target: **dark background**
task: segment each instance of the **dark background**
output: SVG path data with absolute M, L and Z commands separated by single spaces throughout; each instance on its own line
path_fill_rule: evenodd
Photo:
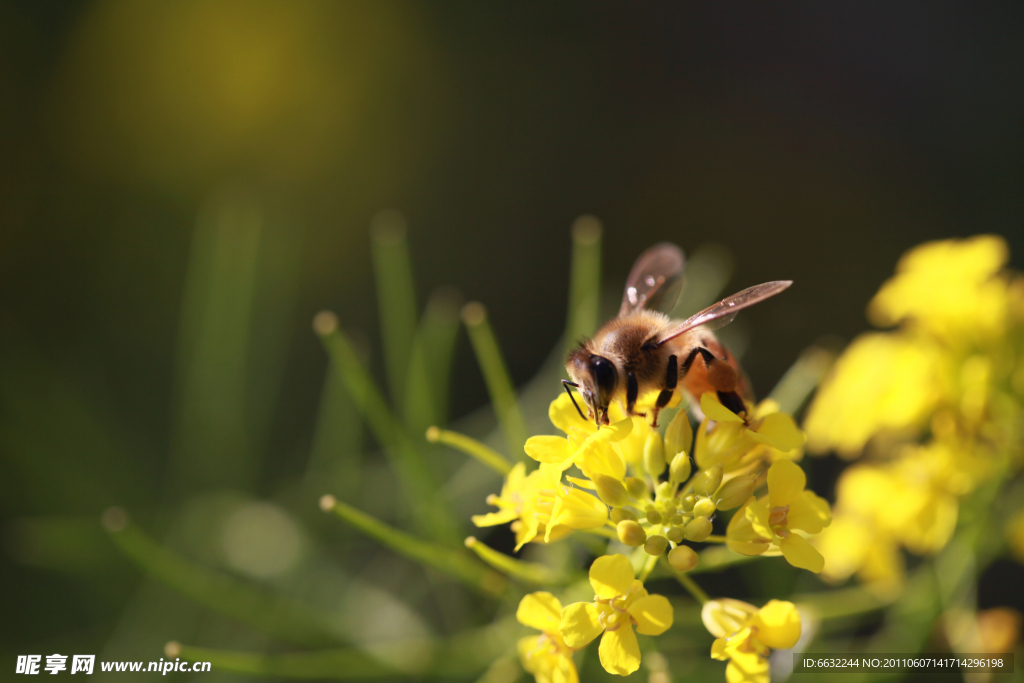
M 211 198 L 241 186 L 274 216 L 274 233 L 295 255 L 285 280 L 292 294 L 285 312 L 265 322 L 282 341 L 268 437 L 251 489 L 263 492 L 302 469 L 327 361 L 309 323 L 321 308 L 336 310 L 345 328 L 363 331 L 376 373 L 382 372 L 368 227 L 378 210 L 395 207 L 405 215 L 420 298 L 445 283 L 486 304 L 516 383 L 533 377 L 563 330 L 568 288 L 569 226 L 582 213 L 604 221 L 604 279 L 612 306 L 634 257 L 655 241 L 672 240 L 688 251 L 707 241 L 724 245 L 735 257 L 730 291 L 771 279 L 794 279 L 790 292 L 743 315 L 752 340 L 744 361 L 756 387 L 768 389 L 806 346 L 830 334 L 847 340 L 866 327 L 864 306 L 906 249 L 925 240 L 994 232 L 1007 237 L 1018 268 L 1024 256 L 1024 7 L 1019 3 L 575 3 L 504 5 L 473 3 L 7 2 L 0 4 L 0 311 L 6 372 L 43 373 L 121 431 L 144 485 L 135 501 L 90 495 L 88 481 L 66 481 L 60 458 L 49 464 L 3 440 L 0 510 L 8 519 L 39 515 L 95 515 L 111 503 L 146 505 L 146 490 L 160 490 L 173 428 L 174 370 L 182 292 L 196 217 Z M 19 564 L 4 553 L 0 571 L 6 602 L 0 633 L 12 651 L 73 628 L 91 629 L 81 583 Z M 464 415 L 488 403 L 483 381 L 463 336 L 454 369 L 451 416 Z M 10 431 L 35 414 L 38 429 L 62 432 L 63 422 L 12 405 L 9 390 L 2 419 Z M 62 598 L 78 605 L 79 617 L 65 619 Z

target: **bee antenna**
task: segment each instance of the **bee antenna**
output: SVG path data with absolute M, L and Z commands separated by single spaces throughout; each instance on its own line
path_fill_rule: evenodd
M 568 380 L 562 379 L 561 381 L 573 404 L 582 419 L 586 422 L 586 418 L 579 407 L 572 392 L 569 388 L 570 387 L 578 388 L 579 385 Z

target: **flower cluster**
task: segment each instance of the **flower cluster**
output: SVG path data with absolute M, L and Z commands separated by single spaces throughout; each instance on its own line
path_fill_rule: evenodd
M 521 462 L 507 475 L 500 494 L 487 499 L 498 511 L 472 518 L 479 527 L 511 523 L 519 549 L 528 543 L 550 543 L 581 531 L 618 540 L 620 550 L 635 548 L 633 560 L 641 575 L 635 579 L 634 566 L 622 553 L 600 556 L 589 569 L 595 599 L 562 607 L 553 594 L 541 592 L 526 596 L 520 606 L 518 620 L 543 632 L 519 643 L 523 666 L 541 681 L 576 681 L 571 654 L 601 636 L 599 651 L 601 664 L 611 674 L 628 675 L 640 667 L 640 651 L 636 635 L 659 635 L 672 626 L 673 610 L 663 596 L 649 595 L 643 583 L 661 558 L 680 575 L 695 568 L 700 558 L 691 544 L 717 542 L 745 555 L 783 555 L 791 565 L 819 572 L 824 559 L 805 537 L 819 532 L 832 521 L 828 503 L 806 489 L 806 477 L 798 464 L 805 438 L 795 422 L 771 400 L 734 414 L 711 393 L 701 396 L 699 413 L 703 418 L 695 432 L 686 411 L 680 410 L 661 432 L 639 416 L 628 417 L 617 404 L 610 407 L 610 425 L 602 426 L 581 418 L 566 393 L 551 402 L 548 416 L 563 436 L 533 436 L 526 443 L 525 452 L 540 465 L 529 474 Z M 711 656 L 745 662 L 749 646 L 758 658 L 764 649 L 759 643 L 775 646 L 784 639 L 755 639 L 746 624 L 747 636 L 711 630 L 727 647 L 717 642 Z M 724 536 L 713 536 L 714 520 L 720 511 L 736 510 Z M 640 397 L 639 410 L 656 396 Z
M 707 602 L 702 609 L 702 619 L 709 632 L 716 637 L 712 647 L 712 658 L 729 661 L 726 672 L 727 683 L 766 683 L 770 680 L 768 657 L 771 649 L 789 649 L 795 646 L 801 635 L 802 629 L 800 617 L 793 603 L 773 599 L 760 609 L 742 601 L 731 599 L 720 599 Z
M 837 485 L 836 521 L 818 543 L 826 558 L 823 576 L 840 581 L 854 573 L 882 588 L 899 585 L 903 575 L 902 546 L 919 555 L 935 552 L 947 543 L 956 525 L 960 500 L 984 482 L 1021 464 L 1024 411 L 1024 277 L 1003 271 L 1008 256 L 1005 242 L 997 236 L 980 236 L 969 239 L 930 242 L 911 250 L 899 262 L 896 275 L 884 284 L 869 305 L 869 319 L 880 327 L 897 326 L 891 331 L 864 334 L 849 345 L 816 395 L 805 422 L 809 449 L 816 452 L 834 451 L 850 459 L 866 454 L 863 462 L 847 469 Z

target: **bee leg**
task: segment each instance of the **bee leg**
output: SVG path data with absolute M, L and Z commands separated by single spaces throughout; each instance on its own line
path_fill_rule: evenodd
M 708 370 L 708 381 L 714 389 L 722 405 L 738 415 L 747 421 L 747 408 L 741 396 L 736 392 L 737 380 L 737 374 L 734 368 L 725 360 L 716 358 L 710 351 L 703 347 L 695 347 L 688 356 L 688 360 L 693 357 L 699 352 Z
M 717 395 L 722 405 L 743 418 L 746 423 L 746 414 L 747 408 L 742 399 L 735 391 L 726 392 L 724 391 L 716 391 Z
M 680 369 L 679 378 L 681 379 L 685 378 L 698 354 L 701 350 L 707 351 L 701 347 L 694 346 L 683 362 Z M 708 362 L 707 357 L 705 357 L 705 362 Z
M 665 388 L 660 393 L 657 399 L 653 412 L 653 416 L 652 427 L 658 427 L 657 419 L 660 412 L 670 402 L 678 381 L 679 376 L 677 358 L 675 355 L 670 355 L 668 361 L 666 372 Z
M 643 413 L 635 413 L 634 410 L 638 395 L 638 383 L 635 374 L 632 372 L 627 372 L 627 392 L 626 396 L 627 402 L 627 414 L 631 416 L 636 415 L 643 417 L 647 416 Z

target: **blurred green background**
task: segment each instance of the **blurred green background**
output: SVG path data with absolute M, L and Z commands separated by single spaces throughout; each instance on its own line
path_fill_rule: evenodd
M 371 638 L 400 624 L 413 635 L 487 620 L 487 612 L 442 586 L 422 617 L 403 613 L 417 600 L 419 569 L 350 534 L 316 510 L 317 496 L 328 491 L 386 519 L 401 519 L 396 485 L 344 394 L 324 382 L 328 358 L 309 326 L 317 310 L 334 309 L 381 385 L 386 383 L 369 226 L 404 216 L 416 285 L 416 313 L 442 285 L 485 304 L 517 386 L 537 375 L 565 330 L 572 221 L 586 213 L 603 221 L 604 307 L 612 311 L 633 258 L 655 241 L 725 245 L 729 291 L 776 278 L 797 281 L 785 296 L 743 314 L 734 333 L 755 386 L 766 392 L 806 346 L 830 334 L 846 340 L 865 327 L 863 307 L 905 249 L 928 239 L 996 231 L 1009 240 L 1015 267 L 1024 263 L 1024 10 L 1020 3 L 819 4 L 561 3 L 551 6 L 471 3 L 41 1 L 0 3 L 0 478 L 4 549 L 0 556 L 0 645 L 5 663 L 26 652 L 95 653 L 106 659 L 157 659 L 167 639 L 254 651 L 274 643 L 140 575 L 112 546 L 96 522 L 107 506 L 121 505 L 148 531 L 197 562 L 349 615 L 341 630 Z M 483 436 L 493 427 L 486 388 L 463 331 L 457 334 L 447 413 L 463 429 Z M 461 522 L 480 511 L 498 479 L 450 457 L 439 467 Z M 443 289 L 434 302 L 454 304 L 457 294 Z

